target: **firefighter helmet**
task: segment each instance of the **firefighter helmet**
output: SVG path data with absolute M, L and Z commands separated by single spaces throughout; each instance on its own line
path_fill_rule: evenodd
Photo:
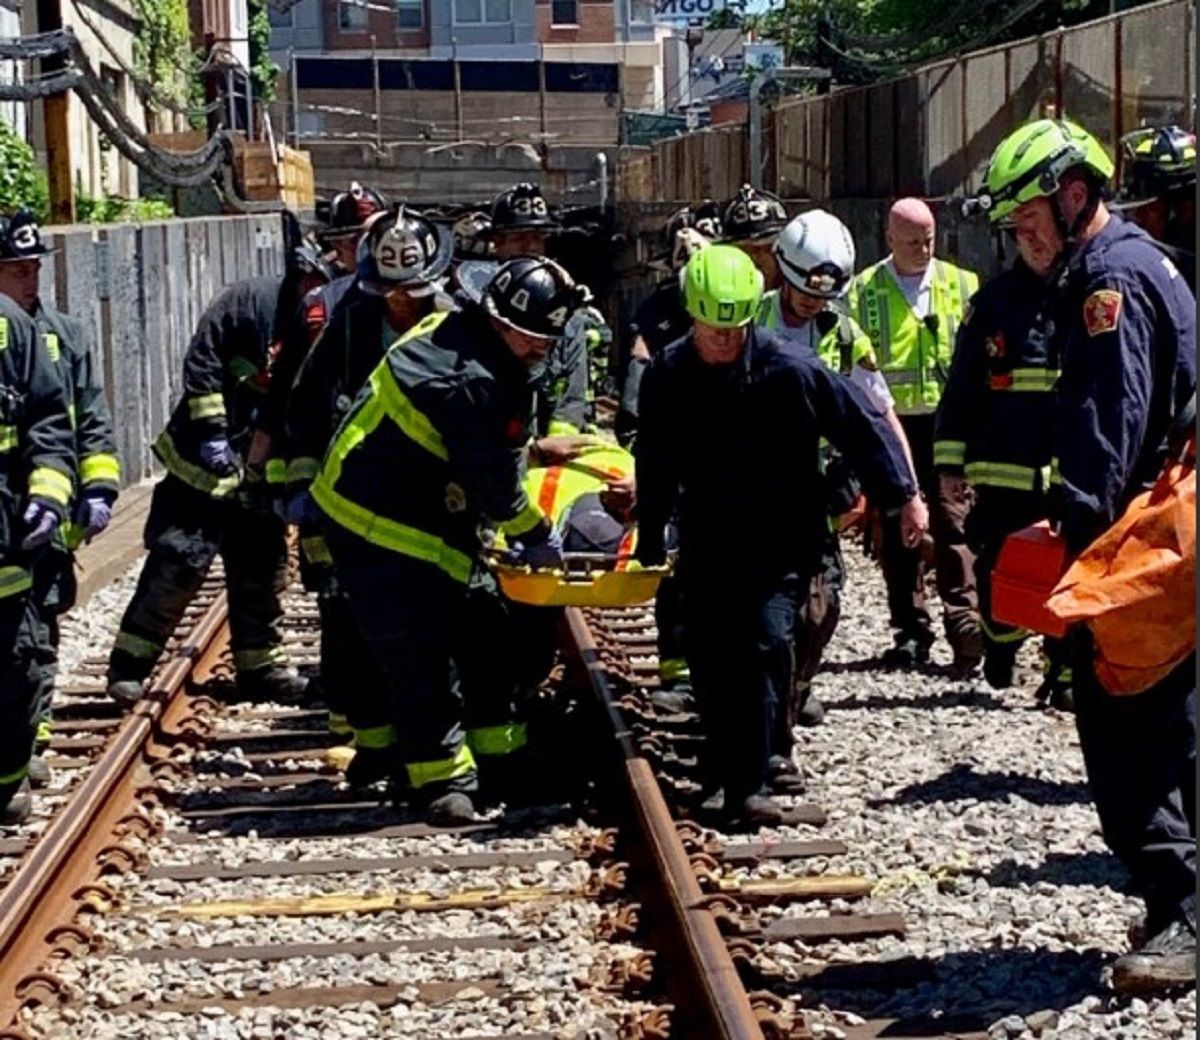
M 484 290 L 481 302 L 486 312 L 522 332 L 547 338 L 558 338 L 564 334 L 568 320 L 585 300 L 586 293 L 573 280 L 566 270 L 550 259 L 526 256 L 513 258 L 502 264 Z
M 774 235 L 784 227 L 788 220 L 786 210 L 778 197 L 768 192 L 758 190 L 745 184 L 727 205 L 724 211 L 722 223 L 724 237 L 727 242 L 741 242 L 767 238 Z
M 386 291 L 396 287 L 406 287 L 412 295 L 426 295 L 438 289 L 438 283 L 451 264 L 453 248 L 452 236 L 446 229 L 416 212 L 401 206 L 397 212 L 383 216 L 373 222 L 359 244 L 357 274 L 360 285 L 369 290 Z
M 749 324 L 757 315 L 763 292 L 763 277 L 747 254 L 735 247 L 727 245 L 713 245 L 698 252 L 690 259 L 682 274 L 686 310 L 692 318 L 705 324 L 723 328 L 739 327 Z
M 839 298 L 847 292 L 855 270 L 856 250 L 850 231 L 839 218 L 821 209 L 814 209 L 796 217 L 779 233 L 774 250 L 780 273 L 787 283 L 804 293 L 825 299 Z
M 329 205 L 328 226 L 321 231 L 322 240 L 332 240 L 359 234 L 365 230 L 367 224 L 373 216 L 391 209 L 393 204 L 382 192 L 354 181 L 347 190 L 334 196 Z
M 522 182 L 497 195 L 491 208 L 491 234 L 512 230 L 537 229 L 550 231 L 558 228 L 558 224 L 552 215 L 539 186 L 528 182 Z
M 9 216 L 0 217 L 0 261 L 19 261 L 37 259 L 53 252 L 44 245 L 36 218 L 30 210 L 21 207 Z
M 1196 181 L 1196 136 L 1175 125 L 1139 129 L 1121 138 L 1122 161 L 1122 195 L 1129 200 L 1149 199 L 1158 196 L 1193 191 Z

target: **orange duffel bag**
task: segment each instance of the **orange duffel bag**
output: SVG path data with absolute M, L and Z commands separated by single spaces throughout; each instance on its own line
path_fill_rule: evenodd
M 1174 453 L 1152 490 L 1135 497 L 1118 521 L 1079 556 L 1056 586 L 1045 606 L 1066 624 L 1085 623 L 1095 639 L 1096 675 L 1104 689 L 1117 696 L 1143 692 L 1167 675 L 1196 649 L 1196 439 L 1193 431 L 1184 448 Z

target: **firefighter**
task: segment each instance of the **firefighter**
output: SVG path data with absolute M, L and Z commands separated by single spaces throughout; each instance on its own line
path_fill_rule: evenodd
M 749 824 L 781 822 L 782 814 L 766 787 L 776 728 L 774 718 L 792 685 L 792 637 L 798 596 L 818 567 L 828 523 L 824 497 L 811 492 L 819 477 L 819 440 L 823 436 L 843 450 L 868 489 L 885 507 L 901 511 L 907 537 L 915 543 L 925 528 L 924 512 L 899 441 L 854 384 L 752 324 L 762 301 L 763 278 L 747 255 L 734 247 L 714 245 L 695 253 L 684 270 L 684 292 L 693 330 L 652 362 L 643 379 L 636 447 L 639 527 L 638 560 L 649 566 L 663 563 L 667 522 L 677 515 L 679 546 L 677 573 L 683 589 L 688 664 L 705 734 L 702 762 L 709 796 L 704 806 Z M 749 526 L 755 532 L 751 552 L 736 534 Z M 782 478 L 779 458 L 790 460 Z
M 558 231 L 560 227 L 538 185 L 523 181 L 497 195 L 492 204 L 489 227 L 479 229 L 484 240 L 490 242 L 495 257 L 502 261 L 519 256 L 545 256 L 548 236 Z
M 318 232 L 318 239 L 322 247 L 330 253 L 330 258 L 336 270 L 342 274 L 352 274 L 356 271 L 358 244 L 374 215 L 386 212 L 392 208 L 391 202 L 382 192 L 354 181 L 347 191 L 336 194 L 329 204 L 327 225 Z
M 457 622 L 480 551 L 479 526 L 486 518 L 503 530 L 522 560 L 535 568 L 561 564 L 561 540 L 521 486 L 521 471 L 530 430 L 534 391 L 531 368 L 542 361 L 578 304 L 580 295 L 568 274 L 550 260 L 528 257 L 505 262 L 485 291 L 480 306 L 468 302 L 461 312 L 432 314 L 394 345 L 363 387 L 330 446 L 311 494 L 325 516 L 326 541 L 362 634 L 384 671 L 390 731 L 374 753 L 391 753 L 399 786 L 408 786 L 432 823 L 459 823 L 473 818 L 472 794 L 477 788 L 476 750 L 494 755 L 517 747 L 521 739 L 501 705 L 484 726 L 477 705 L 472 732 L 464 731 L 458 679 L 452 666 L 458 642 L 471 634 Z
M 294 701 L 304 693 L 305 683 L 288 664 L 278 625 L 281 615 L 280 597 L 286 583 L 287 550 L 284 525 L 268 486 L 282 481 L 284 474 L 278 463 L 264 465 L 261 471 L 246 466 L 256 414 L 266 399 L 269 357 L 277 351 L 279 331 L 320 275 L 292 262 L 284 275 L 250 278 L 224 289 L 203 314 L 184 357 L 182 396 L 153 450 L 167 471 L 154 490 L 143 539 L 149 553 L 109 655 L 108 692 L 118 703 L 129 707 L 142 696 L 144 683 L 218 552 L 223 556 L 228 591 L 232 648 L 239 694 L 249 699 Z
M 34 585 L 52 576 L 51 569 L 38 566 L 39 558 L 69 514 L 77 461 L 66 385 L 58 376 L 44 341 L 26 310 L 7 296 L 0 294 L 0 412 L 0 427 L 3 534 L 3 558 L 0 562 L 0 711 L 0 825 L 12 825 L 27 819 L 33 806 L 27 774 L 34 740 L 31 708 L 38 689 L 37 638 L 39 607 L 48 590 Z M 29 248 L 32 239 L 29 223 L 9 221 L 3 234 L 17 250 Z
M 1191 286 L 1195 287 L 1195 210 L 1196 150 L 1195 135 L 1174 125 L 1139 129 L 1121 138 L 1123 163 L 1121 196 L 1130 218 L 1146 231 L 1173 260 Z
M 85 539 L 90 541 L 109 525 L 120 482 L 120 465 L 100 367 L 92 354 L 90 338 L 83 324 L 49 305 L 39 297 L 38 282 L 42 256 L 48 255 L 35 219 L 31 212 L 22 209 L 7 219 L 0 218 L 0 292 L 15 300 L 34 320 L 58 377 L 64 384 L 75 431 L 75 448 L 79 466 L 75 475 L 76 491 L 70 517 L 34 564 L 38 614 L 36 637 L 37 691 L 33 701 L 32 722 L 35 728 L 35 754 L 29 765 L 29 778 L 35 787 L 49 782 L 49 768 L 37 750 L 46 748 L 50 739 L 52 701 L 58 665 L 59 617 L 73 607 L 77 592 L 72 553 Z
M 997 621 L 991 614 L 991 574 L 1006 536 L 1049 515 L 1051 437 L 1059 362 L 1051 347 L 1054 258 L 1033 252 L 1028 240 L 1017 239 L 1018 258 L 1012 267 L 986 283 L 975 295 L 960 331 L 936 416 L 933 450 L 939 485 L 951 498 L 974 501 L 964 528 L 973 555 L 984 656 L 983 675 L 992 688 L 1005 689 L 1013 684 L 1017 653 L 1029 632 Z M 1037 694 L 1038 700 L 1060 710 L 1071 710 L 1070 667 L 1057 640 L 1045 639 L 1045 678 Z
M 963 676 L 977 670 L 982 654 L 971 560 L 963 529 L 970 501 L 952 497 L 935 479 L 932 457 L 933 418 L 957 334 L 969 300 L 980 284 L 977 275 L 934 255 L 936 224 L 930 208 L 919 198 L 901 198 L 890 209 L 886 233 L 889 255 L 860 273 L 851 285 L 850 310 L 870 338 L 896 404 L 922 490 L 931 505 L 932 532 L 938 590 L 943 604 L 945 632 L 954 654 L 954 669 Z M 925 596 L 925 559 L 920 547 L 905 547 L 895 523 L 883 523 L 881 556 L 895 644 L 883 657 L 886 665 L 908 669 L 927 663 L 934 636 Z
M 887 422 L 904 449 L 911 473 L 912 463 L 904 431 L 895 414 L 893 398 L 877 366 L 871 342 L 853 318 L 835 309 L 835 302 L 845 296 L 854 275 L 857 250 L 849 230 L 836 216 L 817 208 L 794 218 L 780 232 L 773 248 L 782 288 L 765 294 L 757 322 L 853 381 Z M 820 565 L 801 601 L 797 621 L 795 675 L 788 711 L 780 713 L 783 737 L 780 746 L 789 746 L 792 725 L 818 725 L 825 712 L 811 688 L 824 651 L 833 635 L 840 616 L 840 595 L 844 576 L 836 519 L 852 508 L 858 496 L 858 483 L 835 450 L 823 445 L 824 480 L 829 516 Z
M 369 747 L 380 723 L 372 694 L 382 685 L 378 667 L 358 632 L 319 529 L 318 513 L 308 491 L 335 430 L 389 345 L 432 312 L 452 258 L 452 239 L 446 229 L 404 206 L 376 219 L 360 243 L 357 275 L 314 290 L 304 299 L 302 327 L 313 340 L 294 380 L 285 405 L 285 443 L 288 449 L 286 518 L 299 526 L 304 585 L 317 593 L 321 623 L 320 688 L 330 712 L 330 730 L 341 737 L 353 734 L 359 747 Z M 357 787 L 381 778 L 370 755 L 355 755 L 348 778 Z
M 1052 347 L 1062 372 L 1056 385 L 1051 446 L 1054 517 L 1072 558 L 1086 548 L 1160 472 L 1173 419 L 1189 409 L 1195 393 L 1195 298 L 1180 271 L 1141 229 L 1109 212 L 1102 195 L 1114 171 L 1113 161 L 1091 134 L 1067 120 L 1043 119 L 1020 127 L 1001 142 L 989 164 L 982 203 L 993 221 L 1011 220 L 1023 255 L 1057 270 Z M 1112 980 L 1119 992 L 1144 994 L 1195 984 L 1195 655 L 1141 695 L 1116 697 L 1103 691 L 1094 672 L 1094 648 L 1086 629 L 1070 632 L 1076 721 L 1090 786 L 1107 843 L 1129 868 L 1134 887 L 1146 901 L 1145 944 L 1114 962 Z
M 749 255 L 763 276 L 766 290 L 773 290 L 779 287 L 779 274 L 773 251 L 775 237 L 788 222 L 787 211 L 776 195 L 744 185 L 725 206 L 721 222 L 724 241 L 741 249 Z

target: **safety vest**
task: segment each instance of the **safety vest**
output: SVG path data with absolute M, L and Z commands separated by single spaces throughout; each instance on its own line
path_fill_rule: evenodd
M 938 404 L 953 351 L 958 328 L 964 317 L 969 299 L 979 288 L 979 279 L 975 273 L 936 258 L 932 262 L 929 315 L 937 317 L 934 329 L 917 317 L 885 260 L 873 265 L 857 275 L 851 287 L 850 307 L 877 350 L 879 366 L 888 383 L 900 414 L 931 412 Z
M 821 361 L 832 370 L 848 374 L 853 365 L 866 362 L 873 367 L 876 362 L 875 353 L 870 339 L 860 326 L 848 315 L 835 310 L 831 307 L 829 313 L 837 314 L 837 322 L 817 341 L 816 352 Z M 759 326 L 772 330 L 787 329 L 782 312 L 781 291 L 773 290 L 764 295 L 756 322 Z
M 476 484 L 490 480 L 505 483 L 504 468 L 511 467 L 511 492 L 504 507 L 512 516 L 491 516 L 509 536 L 518 538 L 544 521 L 543 514 L 518 487 L 517 452 L 528 439 L 532 392 L 512 387 L 437 335 L 451 315 L 440 311 L 419 322 L 396 342 L 373 372 L 336 434 L 311 489 L 312 498 L 331 520 L 376 546 L 431 564 L 462 584 L 469 582 L 479 545 L 480 504 L 469 501 L 462 468 L 470 467 Z M 496 423 L 496 452 L 485 458 L 466 457 L 452 461 L 446 436 L 431 417 L 450 402 L 460 381 L 464 399 L 489 400 L 477 407 L 480 424 Z M 483 335 L 481 328 L 458 329 L 463 336 Z

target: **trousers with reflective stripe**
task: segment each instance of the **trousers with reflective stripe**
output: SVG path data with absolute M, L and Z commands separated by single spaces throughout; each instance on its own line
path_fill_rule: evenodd
M 35 586 L 33 574 L 22 566 L 10 563 L 0 566 L 0 807 L 4 806 L 26 775 L 33 748 L 37 696 L 40 683 L 38 653 L 40 620 L 36 604 L 44 593 L 42 585 L 49 575 L 42 576 Z
M 374 717 L 355 716 L 354 728 L 368 736 L 393 737 L 397 767 L 402 766 L 412 787 L 431 792 L 474 789 L 477 783 L 475 760 L 466 742 L 461 680 L 454 663 L 465 642 L 478 634 L 462 622 L 468 587 L 439 569 L 408 556 L 376 546 L 331 522 L 326 532 L 327 543 L 360 635 L 382 671 L 383 683 L 375 687 Z
M 287 548 L 283 523 L 277 516 L 243 508 L 236 499 L 216 499 L 168 473 L 154 490 L 144 536 L 148 553 L 134 594 L 124 614 L 110 657 L 110 676 L 116 680 L 146 679 L 219 551 L 224 563 L 235 664 L 242 672 L 286 664 L 279 625 L 282 614 L 280 597 L 286 585 Z

